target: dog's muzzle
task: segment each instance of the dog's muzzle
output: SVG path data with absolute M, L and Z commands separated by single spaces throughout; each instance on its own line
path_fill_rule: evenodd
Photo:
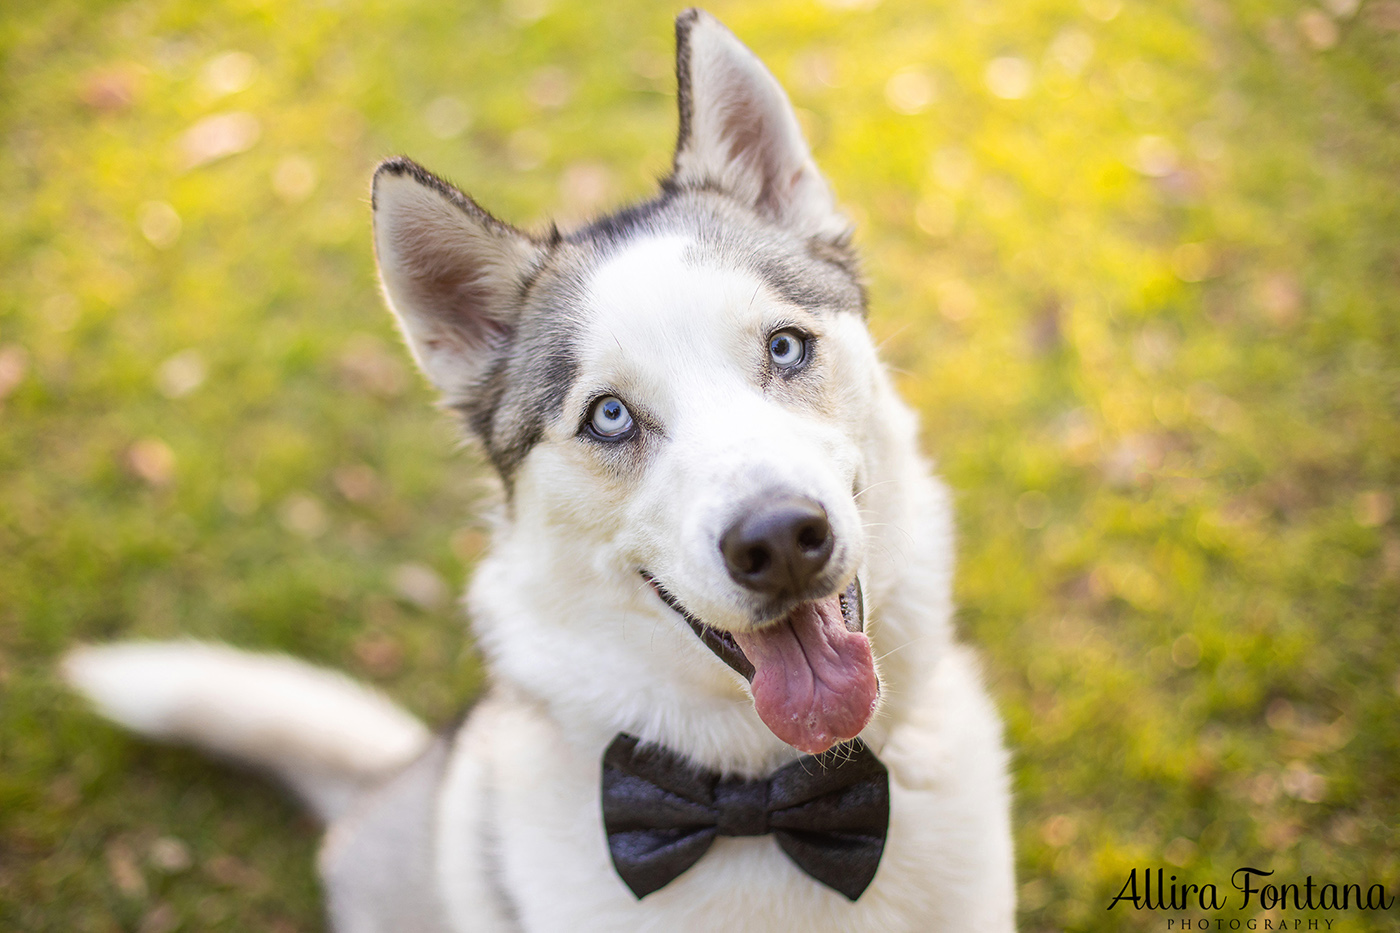
M 711 650 L 717 657 L 751 683 L 756 670 L 739 646 L 732 633 L 706 625 L 688 610 L 658 581 L 647 570 L 641 570 L 641 574 L 663 602 L 685 620 L 703 644 Z M 859 579 L 855 578 L 838 596 L 841 613 L 846 629 L 853 633 L 863 633 L 865 622 L 863 592 Z

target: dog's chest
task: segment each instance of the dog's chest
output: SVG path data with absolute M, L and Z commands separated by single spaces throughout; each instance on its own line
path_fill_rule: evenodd
M 855 903 L 802 873 L 771 837 L 719 838 L 698 862 L 666 886 L 638 901 L 614 872 L 608 852 L 599 799 L 600 762 L 575 749 L 549 720 L 528 708 L 488 704 L 479 710 L 461 742 L 444 791 L 439 878 L 448 910 L 459 930 L 481 930 L 485 911 L 495 911 L 502 928 L 536 931 L 764 931 L 936 930 L 959 921 L 961 929 L 1000 929 L 999 924 L 967 924 L 990 905 L 976 903 L 990 894 L 969 880 L 986 875 L 975 839 L 990 835 L 977 807 L 953 793 L 963 782 L 955 776 L 950 784 L 910 790 L 891 775 L 891 830 L 875 881 Z

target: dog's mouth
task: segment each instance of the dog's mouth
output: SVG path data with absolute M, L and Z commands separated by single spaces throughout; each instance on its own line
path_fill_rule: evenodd
M 808 754 L 818 754 L 859 734 L 873 715 L 878 702 L 879 685 L 870 644 L 864 632 L 863 594 L 858 578 L 841 591 L 823 598 L 799 603 L 777 619 L 749 632 L 726 632 L 705 624 L 687 609 L 645 569 L 641 573 L 660 598 L 688 623 L 697 636 L 716 656 L 750 682 L 756 710 L 766 725 L 782 740 Z

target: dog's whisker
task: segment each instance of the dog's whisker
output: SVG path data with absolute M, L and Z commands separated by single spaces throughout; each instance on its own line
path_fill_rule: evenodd
M 869 483 L 861 489 L 853 494 L 853 498 L 858 498 L 870 490 L 880 486 L 888 485 L 892 485 L 896 482 L 893 480 L 883 480 Z
M 936 636 L 930 635 L 923 635 L 908 640 L 884 653 L 877 656 L 877 661 L 882 661 L 903 650 L 915 644 L 934 638 Z
M 906 323 L 897 328 L 891 333 L 882 338 L 876 345 L 878 350 L 882 350 L 893 340 L 907 331 L 913 325 Z

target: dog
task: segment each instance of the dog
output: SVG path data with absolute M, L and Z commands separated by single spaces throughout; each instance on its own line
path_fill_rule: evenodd
M 811 156 L 785 92 L 757 58 L 712 16 L 690 9 L 676 19 L 679 128 L 672 172 L 653 199 L 564 232 L 529 235 L 492 216 L 459 190 L 404 157 L 384 161 L 373 175 L 373 231 L 383 291 L 417 363 L 499 474 L 501 494 L 489 547 L 466 598 L 490 685 L 457 729 L 437 735 L 370 688 L 294 660 L 201 643 L 131 643 L 76 648 L 63 662 L 66 678 L 107 716 L 151 738 L 184 742 L 278 775 L 328 826 L 319 861 L 331 925 L 338 933 L 508 931 L 1004 931 L 1014 929 L 1015 892 L 1006 751 L 973 654 L 953 638 L 950 595 L 953 549 L 948 495 L 919 453 L 915 416 L 899 399 L 866 329 L 866 299 L 846 220 Z

